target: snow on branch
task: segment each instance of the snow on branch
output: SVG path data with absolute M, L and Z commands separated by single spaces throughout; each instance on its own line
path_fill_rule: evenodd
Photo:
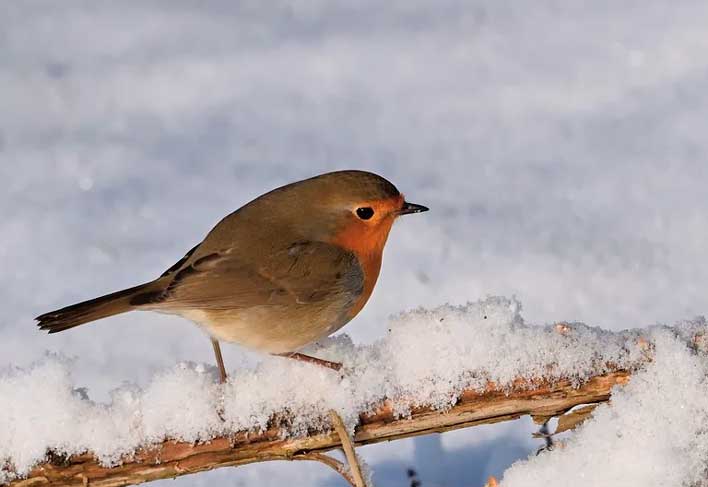
M 254 369 L 232 371 L 228 384 L 219 385 L 216 368 L 184 363 L 156 375 L 147 386 L 124 385 L 114 390 L 108 404 L 92 402 L 87 391 L 72 383 L 70 362 L 52 356 L 28 369 L 13 369 L 0 374 L 0 482 L 12 485 L 126 485 L 229 466 L 271 460 L 317 460 L 341 471 L 345 468 L 322 453 L 341 446 L 341 436 L 332 431 L 331 412 L 335 410 L 358 445 L 514 419 L 529 414 L 540 421 L 562 414 L 577 405 L 607 401 L 613 386 L 633 380 L 613 395 L 614 410 L 632 401 L 615 400 L 647 374 L 657 374 L 658 356 L 676 361 L 680 351 L 692 357 L 705 347 L 706 325 L 702 320 L 677 327 L 609 332 L 576 323 L 536 326 L 523 323 L 518 302 L 502 298 L 490 298 L 464 306 L 412 311 L 393 318 L 385 337 L 370 345 L 355 345 L 343 335 L 306 352 L 345 364 L 340 372 L 282 358 L 267 358 Z M 699 390 L 701 374 L 696 372 L 679 392 L 657 378 L 650 379 L 675 396 Z M 533 468 L 536 462 L 548 469 L 549 460 L 533 460 L 510 469 L 509 485 L 513 485 L 514 471 Z M 668 409 L 669 397 L 657 396 L 656 419 Z M 655 390 L 644 382 L 634 393 L 633 399 Z M 566 429 L 589 411 L 569 416 L 562 424 Z M 694 423 L 686 423 L 685 441 L 691 441 Z M 644 423 L 631 416 L 627 427 Z M 518 479 L 531 478 L 526 470 Z
M 107 487 L 130 485 L 158 479 L 171 478 L 221 467 L 236 466 L 272 460 L 289 460 L 308 459 L 308 454 L 325 452 L 342 446 L 338 435 L 333 431 L 285 439 L 281 437 L 282 429 L 277 420 L 266 430 L 255 435 L 244 432 L 217 438 L 201 444 L 170 441 L 138 451 L 130 460 L 113 468 L 102 466 L 90 453 L 68 457 L 53 456 L 52 461 L 35 467 L 26 479 L 10 483 L 12 487 L 50 485 L 85 485 Z M 471 389 L 462 393 L 457 404 L 444 412 L 428 407 L 413 408 L 408 417 L 397 417 L 391 405 L 385 403 L 373 413 L 362 414 L 354 436 L 355 444 L 362 445 L 445 431 L 515 419 L 527 414 L 545 418 L 560 415 L 577 405 L 607 401 L 613 386 L 628 382 L 629 372 L 617 371 L 591 378 L 578 389 L 568 380 L 551 383 L 545 381 L 532 384 L 522 381 L 510 390 L 491 388 L 483 393 Z

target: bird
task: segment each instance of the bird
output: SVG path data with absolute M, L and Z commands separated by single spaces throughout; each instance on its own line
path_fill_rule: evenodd
M 256 198 L 220 220 L 202 241 L 158 277 L 152 281 L 43 314 L 35 318 L 40 329 L 52 334 L 115 315 L 138 310 L 174 314 L 193 321 L 210 336 L 222 384 L 227 379 L 219 342 L 235 343 L 261 352 L 310 362 L 338 370 L 341 364 L 306 355 L 298 350 L 338 331 L 361 311 L 371 296 L 380 273 L 384 248 L 394 221 L 400 216 L 428 211 L 425 206 L 408 202 L 395 186 L 382 176 L 361 170 L 345 170 L 323 174 L 279 187 Z

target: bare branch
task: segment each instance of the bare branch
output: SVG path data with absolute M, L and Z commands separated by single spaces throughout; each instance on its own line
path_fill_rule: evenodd
M 352 487 L 358 487 L 355 480 L 347 466 L 334 458 L 323 453 L 311 452 L 296 455 L 292 457 L 292 460 L 300 460 L 317 461 L 330 467 L 343 477 Z
M 352 441 L 341 418 L 336 411 L 332 410 L 330 416 L 335 430 L 341 440 L 344 452 L 350 467 L 351 474 L 355 481 L 355 487 L 366 487 L 361 471 L 361 470 Z

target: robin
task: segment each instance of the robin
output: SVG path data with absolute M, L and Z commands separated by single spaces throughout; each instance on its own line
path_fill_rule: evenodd
M 263 352 L 303 360 L 337 369 L 342 365 L 299 353 L 299 349 L 337 331 L 359 313 L 371 295 L 380 271 L 383 250 L 393 223 L 398 216 L 427 211 L 426 207 L 408 202 L 391 182 L 373 173 L 350 170 L 329 173 L 286 185 L 264 194 L 222 219 L 201 242 L 159 277 L 153 281 L 44 314 L 36 318 L 40 329 L 56 333 L 93 321 L 134 310 L 154 311 L 179 315 L 203 327 L 211 338 L 222 382 L 226 379 L 219 341 L 233 342 Z

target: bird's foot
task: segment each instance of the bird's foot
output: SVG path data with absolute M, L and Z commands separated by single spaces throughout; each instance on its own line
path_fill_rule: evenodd
M 338 362 L 334 362 L 321 359 L 300 353 L 295 352 L 291 353 L 275 354 L 281 357 L 289 358 L 301 361 L 311 363 L 338 371 L 342 368 L 342 364 Z

